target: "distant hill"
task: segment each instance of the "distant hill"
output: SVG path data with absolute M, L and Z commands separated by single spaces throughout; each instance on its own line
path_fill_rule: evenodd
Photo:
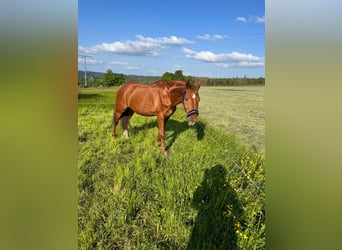
M 144 83 L 151 83 L 160 79 L 161 79 L 161 76 L 151 76 L 133 75 L 125 75 L 124 73 L 125 80 L 128 81 L 136 81 Z M 90 77 L 102 78 L 103 74 L 105 74 L 106 73 L 99 72 L 87 71 L 87 78 Z M 84 77 L 84 71 L 79 70 L 78 73 L 78 77 L 80 78 Z
M 88 71 L 86 73 L 88 78 L 89 77 L 103 77 L 101 76 L 105 73 L 99 72 Z M 84 71 L 80 71 L 79 69 L 78 73 L 78 77 L 84 77 Z
M 137 81 L 143 83 L 151 83 L 156 81 L 162 78 L 160 77 L 162 76 L 149 76 L 133 75 L 124 75 L 124 76 L 127 82 L 128 81 Z
M 192 78 L 196 79 L 196 81 L 200 81 L 203 86 L 207 85 L 208 86 L 232 86 L 255 85 L 260 85 L 265 86 L 265 77 L 253 78 L 247 78 L 246 76 L 242 77 L 226 78 L 215 78 L 203 77 L 189 76 L 185 76 L 185 79 Z M 162 78 L 162 76 L 154 76 L 132 75 L 127 75 L 123 74 L 126 82 L 131 81 L 135 81 L 143 83 L 152 83 Z M 89 79 L 89 86 L 94 85 L 94 81 L 98 81 L 93 79 L 93 83 L 91 83 L 91 78 L 101 79 L 105 73 L 99 72 L 87 71 L 87 79 Z M 78 78 L 79 84 L 83 84 L 81 83 L 84 82 L 84 71 L 80 70 L 78 72 Z M 120 74 L 121 73 L 113 72 L 116 74 Z M 99 86 L 96 83 L 95 86 Z

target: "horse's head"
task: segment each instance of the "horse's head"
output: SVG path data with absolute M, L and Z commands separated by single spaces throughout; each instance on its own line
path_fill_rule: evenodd
M 185 89 L 183 95 L 182 101 L 184 109 L 185 112 L 187 117 L 189 126 L 193 126 L 196 123 L 197 117 L 199 114 L 198 108 L 199 106 L 200 97 L 198 91 L 200 87 L 200 83 L 199 82 L 195 85 L 197 86 L 192 86 L 189 80 L 188 82 L 187 80 Z

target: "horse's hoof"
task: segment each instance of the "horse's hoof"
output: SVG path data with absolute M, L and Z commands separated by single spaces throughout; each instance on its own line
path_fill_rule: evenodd
M 129 130 L 124 130 L 123 133 L 124 136 L 127 140 L 129 138 L 128 131 Z
M 163 153 L 165 157 L 168 157 L 169 155 L 169 153 L 165 150 Z

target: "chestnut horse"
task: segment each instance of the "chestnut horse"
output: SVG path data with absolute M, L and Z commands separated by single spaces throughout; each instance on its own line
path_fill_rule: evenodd
M 123 129 L 123 133 L 128 139 L 128 129 L 129 121 L 133 114 L 136 113 L 145 116 L 157 116 L 159 132 L 157 136 L 157 140 L 160 145 L 161 150 L 166 157 L 168 153 L 165 149 L 165 144 L 164 140 L 165 136 L 165 125 L 169 118 L 175 111 L 178 104 L 182 103 L 184 111 L 185 111 L 189 126 L 193 126 L 196 122 L 199 113 L 198 108 L 200 99 L 198 91 L 200 87 L 200 83 L 197 83 L 196 86 L 192 86 L 189 81 L 185 82 L 181 81 L 159 80 L 151 84 L 143 84 L 136 82 L 128 82 L 120 86 L 117 91 L 115 108 L 113 115 L 113 124 L 112 137 L 116 138 L 116 127 L 120 119 Z

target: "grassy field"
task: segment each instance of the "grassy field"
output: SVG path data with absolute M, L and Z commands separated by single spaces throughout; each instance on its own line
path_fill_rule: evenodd
M 262 153 L 265 153 L 265 146 L 264 142 L 265 130 L 265 111 L 264 107 L 265 95 L 265 87 L 259 86 L 254 87 L 246 86 L 240 87 L 205 87 L 200 90 L 201 97 L 200 110 L 201 114 L 211 125 L 225 133 L 235 133 L 242 143 L 253 148 Z
M 220 98 L 225 102 L 225 95 L 214 96 L 214 92 L 221 92 L 218 88 L 201 88 L 200 118 L 195 128 L 188 128 L 184 113 L 180 107 L 166 124 L 166 146 L 171 155 L 166 158 L 162 155 L 155 139 L 158 131 L 155 117 L 143 117 L 135 114 L 131 119 L 130 138 L 126 140 L 122 135 L 121 125 L 117 131 L 119 136 L 115 141 L 111 137 L 111 122 L 116 89 L 102 90 L 80 90 L 78 99 L 79 157 L 78 165 L 79 215 L 78 221 L 79 229 L 79 249 L 265 249 L 265 229 L 264 158 L 263 153 L 245 146 L 236 134 L 221 128 L 222 119 L 217 125 L 209 113 L 213 116 L 217 109 L 211 110 L 211 105 Z M 227 91 L 232 94 L 240 92 Z

